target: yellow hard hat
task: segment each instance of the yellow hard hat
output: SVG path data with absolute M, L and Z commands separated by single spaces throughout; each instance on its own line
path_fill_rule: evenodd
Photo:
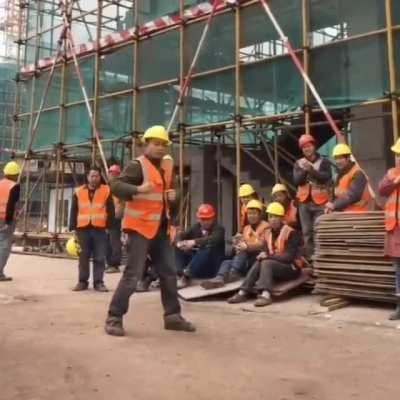
M 16 162 L 12 161 L 6 164 L 3 170 L 5 176 L 6 175 L 18 175 L 21 173 L 21 169 L 19 165 Z
M 275 184 L 272 189 L 271 195 L 273 195 L 278 192 L 285 191 L 283 192 L 288 192 L 288 190 L 286 186 L 282 184 L 278 183 L 279 184 Z
M 400 155 L 400 139 L 398 139 L 396 143 L 391 147 L 391 150 L 398 155 Z
M 251 185 L 247 184 L 244 184 L 240 186 L 239 191 L 239 197 L 245 197 L 250 196 L 255 193 L 255 191 L 253 187 Z
M 156 125 L 156 126 L 151 127 L 145 131 L 144 136 L 143 134 L 142 141 L 144 142 L 149 139 L 157 139 L 162 140 L 170 144 L 169 134 L 165 128 L 165 127 L 160 125 Z
M 285 210 L 283 206 L 283 205 L 278 202 L 273 202 L 269 204 L 267 208 L 267 214 L 270 214 L 278 216 L 284 216 L 285 214 Z
M 261 211 L 262 211 L 263 207 L 262 203 L 258 200 L 255 199 L 251 200 L 250 200 L 246 206 L 247 209 L 257 209 Z
M 346 144 L 341 143 L 339 144 L 338 144 L 334 147 L 332 155 L 335 157 L 347 155 L 351 155 L 352 153 L 351 148 Z
M 66 248 L 68 255 L 72 257 L 76 257 L 79 255 L 80 251 L 80 247 L 75 237 L 71 237 L 67 242 L 66 244 Z

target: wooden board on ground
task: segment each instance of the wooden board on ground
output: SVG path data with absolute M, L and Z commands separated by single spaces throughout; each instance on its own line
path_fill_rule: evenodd
M 179 297 L 187 301 L 200 299 L 210 297 L 217 296 L 223 294 L 228 294 L 237 291 L 240 287 L 243 281 L 238 281 L 226 284 L 224 287 L 220 288 L 207 290 L 203 288 L 199 285 L 187 287 L 179 290 L 178 293 Z

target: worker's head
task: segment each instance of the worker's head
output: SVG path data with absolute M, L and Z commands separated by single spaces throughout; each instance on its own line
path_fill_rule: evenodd
M 115 164 L 114 164 L 110 166 L 108 170 L 108 174 L 111 178 L 115 178 L 119 177 L 121 173 L 121 169 L 119 165 Z
M 142 138 L 144 145 L 144 154 L 148 157 L 157 160 L 162 160 L 165 155 L 167 154 L 168 148 L 171 143 L 169 139 L 169 134 L 163 126 L 158 125 L 147 129 Z
M 276 184 L 272 189 L 271 195 L 274 202 L 278 202 L 282 204 L 286 204 L 287 203 L 291 200 L 290 197 L 288 190 L 286 186 L 282 184 Z
M 242 184 L 239 189 L 239 196 L 241 203 L 247 205 L 250 200 L 257 198 L 257 194 L 254 188 L 249 184 Z
M 247 204 L 247 211 L 246 209 L 247 214 L 247 218 L 250 225 L 255 225 L 259 223 L 261 221 L 262 217 L 263 206 L 261 202 L 258 200 L 252 199 L 254 200 L 250 200 Z
M 350 164 L 352 160 L 351 159 L 352 153 L 351 149 L 347 144 L 341 143 L 335 146 L 332 154 L 339 171 L 342 171 L 346 169 Z
M 311 158 L 315 155 L 316 151 L 316 143 L 314 137 L 308 134 L 303 134 L 299 139 L 299 147 L 302 151 L 304 156 L 307 158 Z
M 275 202 L 273 202 L 269 204 L 267 208 L 268 222 L 272 230 L 273 229 L 278 229 L 283 225 L 285 212 L 284 208 L 281 203 Z
M 208 204 L 201 204 L 198 209 L 196 215 L 198 221 L 201 226 L 201 228 L 207 230 L 211 228 L 213 226 L 215 219 L 216 214 L 214 209 L 212 205 Z
M 87 180 L 89 187 L 93 188 L 97 188 L 101 183 L 101 170 L 97 167 L 96 166 L 91 166 L 87 175 Z
M 396 165 L 399 166 L 400 164 L 400 139 L 398 139 L 395 144 L 391 147 L 392 152 L 394 152 L 396 161 Z
M 21 169 L 19 165 L 14 161 L 9 161 L 5 166 L 3 170 L 4 176 L 8 179 L 16 182 L 18 179 L 21 172 Z

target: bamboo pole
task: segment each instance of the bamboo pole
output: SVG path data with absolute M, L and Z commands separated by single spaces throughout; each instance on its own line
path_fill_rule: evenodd
M 309 12 L 309 0 L 302 0 L 302 13 L 303 51 L 303 60 L 305 73 L 308 75 L 310 70 L 309 71 L 310 61 L 310 54 L 309 50 L 310 46 L 309 31 L 310 33 Z M 305 133 L 309 135 L 311 134 L 310 124 L 311 120 L 311 113 L 312 111 L 310 105 L 310 94 L 309 89 L 307 83 L 303 80 L 304 92 L 304 105 L 305 127 Z
M 139 64 L 138 61 L 139 47 L 138 49 L 139 43 L 138 39 L 136 36 L 133 46 L 133 75 L 132 77 L 133 85 L 132 116 L 132 120 L 133 134 L 131 138 L 131 158 L 135 159 L 137 154 L 136 143 L 137 137 L 137 133 L 139 129 L 138 120 L 139 115 L 138 110 L 139 101 L 138 82 L 139 84 L 138 75 L 138 68 Z M 134 25 L 136 29 L 136 32 L 138 32 L 138 18 L 139 8 L 138 1 L 134 1 L 133 8 L 134 6 Z
M 185 133 L 184 128 L 186 108 L 184 104 L 183 106 L 179 108 L 179 185 L 181 200 L 179 203 L 179 227 L 183 229 L 184 221 L 184 203 L 183 199 L 185 198 L 184 187 L 184 143 Z M 185 45 L 184 26 L 183 22 L 180 26 L 180 42 L 179 46 L 180 58 L 180 88 L 183 92 L 185 81 L 184 83 L 185 72 L 185 54 L 184 47 Z M 184 11 L 184 0 L 179 0 L 180 9 L 180 13 L 181 19 L 183 19 Z
M 236 213 L 238 232 L 241 232 L 242 228 L 241 223 L 241 205 L 239 195 L 241 180 L 241 129 L 242 119 L 240 115 L 240 103 L 241 89 L 240 80 L 241 76 L 240 65 L 240 57 L 241 35 L 240 7 L 236 7 L 235 10 L 235 135 L 236 169 Z

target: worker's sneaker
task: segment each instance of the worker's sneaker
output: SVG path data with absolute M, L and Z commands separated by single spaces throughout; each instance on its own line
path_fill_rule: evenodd
M 88 283 L 86 282 L 80 282 L 74 287 L 73 287 L 72 291 L 83 291 L 88 289 Z
M 225 284 L 225 282 L 223 276 L 219 275 L 218 274 L 215 278 L 202 282 L 200 286 L 205 289 L 207 290 L 219 288 L 223 287 Z
M 178 289 L 182 289 L 190 286 L 191 284 L 192 283 L 190 278 L 184 275 L 179 279 L 178 284 Z
M 144 279 L 139 281 L 136 288 L 136 292 L 145 292 L 149 291 L 150 286 L 151 282 L 152 281 L 148 278 L 146 278 Z
M 109 291 L 107 287 L 103 284 L 105 283 L 98 283 L 93 285 L 95 286 L 93 287 L 95 291 L 102 292 L 107 292 Z
M 119 267 L 115 266 L 109 266 L 105 269 L 105 273 L 110 273 L 108 274 L 115 273 L 119 273 L 120 271 Z
M 191 323 L 183 318 L 180 314 L 171 314 L 173 315 L 168 315 L 164 317 L 164 328 L 167 330 L 183 331 L 188 332 L 195 332 L 196 330 L 195 326 Z
M 0 274 L 0 282 L 12 281 L 12 278 L 7 276 L 3 274 Z
M 123 327 L 123 322 L 122 317 L 110 316 L 108 316 L 106 320 L 105 327 L 105 332 L 110 335 L 115 336 L 123 336 L 125 335 L 125 331 Z
M 267 306 L 271 304 L 272 304 L 272 299 L 261 295 L 259 295 L 257 299 L 254 303 L 254 306 L 257 307 L 262 307 Z
M 229 298 L 228 298 L 227 302 L 230 304 L 236 304 L 245 302 L 249 299 L 248 298 L 247 294 L 243 294 L 239 292 L 233 296 Z

